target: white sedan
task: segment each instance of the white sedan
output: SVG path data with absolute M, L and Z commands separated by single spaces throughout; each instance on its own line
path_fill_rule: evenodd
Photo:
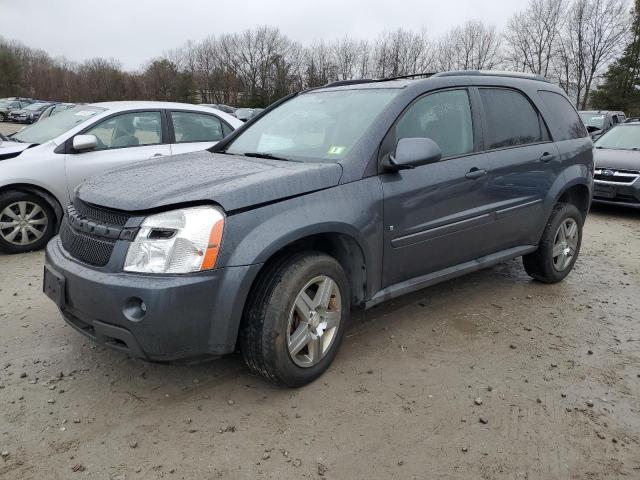
M 207 107 L 167 102 L 139 102 L 127 101 L 89 104 L 77 106 L 23 129 L 6 140 L 0 140 L 0 252 L 17 253 L 42 248 L 56 232 L 65 207 L 71 202 L 75 187 L 89 177 L 101 172 L 138 161 L 151 161 L 160 157 L 208 149 L 244 123 L 227 113 Z

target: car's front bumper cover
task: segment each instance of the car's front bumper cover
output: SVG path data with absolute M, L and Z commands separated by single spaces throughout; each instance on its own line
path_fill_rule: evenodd
M 616 205 L 635 208 L 640 208 L 640 177 L 631 183 L 625 183 L 602 181 L 596 180 L 594 186 L 593 203 Z
M 261 265 L 255 265 L 223 268 L 189 275 L 148 275 L 106 272 L 80 263 L 69 257 L 56 236 L 47 246 L 45 268 L 45 291 L 57 304 L 67 323 L 77 330 L 100 344 L 127 352 L 131 355 L 155 361 L 166 361 L 230 353 L 235 349 L 236 339 L 243 308 L 252 282 Z M 127 307 L 144 301 L 146 313 L 140 318 L 133 318 Z M 62 291 L 55 293 L 57 286 Z

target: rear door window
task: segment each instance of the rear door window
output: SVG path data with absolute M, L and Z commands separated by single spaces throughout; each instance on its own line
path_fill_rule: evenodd
M 485 137 L 485 148 L 490 150 L 542 142 L 547 140 L 546 129 L 538 113 L 527 98 L 522 94 L 514 90 L 497 88 L 480 88 L 479 90 L 484 109 L 487 126 Z
M 171 115 L 176 143 L 205 142 L 216 142 L 221 140 L 225 136 L 222 123 L 220 119 L 212 115 L 189 112 L 172 111 Z
M 538 92 L 540 96 L 551 116 L 548 120 L 554 141 L 561 141 L 582 138 L 588 136 L 588 132 L 578 114 L 569 101 L 562 95 L 558 93 L 544 90 Z M 585 116 L 585 123 L 589 124 L 588 120 Z

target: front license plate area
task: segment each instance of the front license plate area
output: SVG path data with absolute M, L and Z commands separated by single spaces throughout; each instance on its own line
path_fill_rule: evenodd
M 596 185 L 594 193 L 594 196 L 604 198 L 613 198 L 617 195 L 616 187 L 612 185 Z
M 43 289 L 44 293 L 52 300 L 55 302 L 59 309 L 63 309 L 66 303 L 65 286 L 65 277 L 45 266 L 44 270 Z

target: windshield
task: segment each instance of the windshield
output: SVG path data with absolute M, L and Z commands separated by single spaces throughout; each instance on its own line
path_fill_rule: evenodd
M 640 149 L 640 125 L 625 125 L 613 128 L 597 140 L 594 144 L 596 148 L 603 149 L 632 150 L 636 150 Z
M 399 91 L 394 89 L 365 89 L 359 90 L 319 91 L 301 94 L 268 113 L 252 125 L 227 147 L 226 153 L 243 155 L 247 153 L 268 154 L 289 160 L 312 162 L 317 161 L 338 161 L 345 157 L 391 100 Z
M 605 116 L 603 114 L 585 113 L 580 113 L 580 116 L 585 126 L 589 126 L 597 128 L 602 129 L 604 125 Z
M 53 139 L 97 114 L 106 110 L 104 108 L 89 106 L 79 106 L 49 117 L 30 126 L 13 135 L 12 139 L 23 142 L 41 144 Z

